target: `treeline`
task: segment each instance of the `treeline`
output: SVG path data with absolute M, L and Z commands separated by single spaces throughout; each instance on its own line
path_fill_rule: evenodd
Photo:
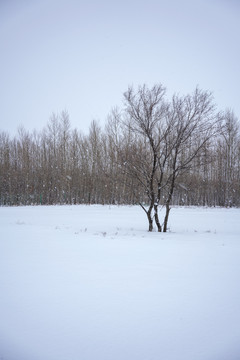
M 141 179 L 133 171 L 129 172 L 125 159 L 131 159 L 132 168 L 135 160 L 138 168 L 140 163 L 147 161 L 148 156 L 144 140 L 128 126 L 122 126 L 121 111 L 114 109 L 109 117 L 104 130 L 93 120 L 87 135 L 83 135 L 78 129 L 71 129 L 69 117 L 67 112 L 63 112 L 59 115 L 53 114 L 45 128 L 40 132 L 35 131 L 30 133 L 22 127 L 14 138 L 5 132 L 0 132 L 0 205 L 61 204 L 146 204 L 149 200 L 141 185 Z M 222 115 L 221 130 L 218 135 L 206 143 L 199 156 L 194 159 L 190 170 L 178 177 L 171 200 L 172 205 L 240 206 L 240 139 L 239 122 L 233 112 L 227 111 Z

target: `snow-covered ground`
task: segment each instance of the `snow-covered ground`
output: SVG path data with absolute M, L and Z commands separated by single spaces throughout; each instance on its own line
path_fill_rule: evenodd
M 0 360 L 240 360 L 240 209 L 174 208 L 170 211 L 170 233 L 147 233 L 147 223 L 144 212 L 139 207 L 115 206 L 66 206 L 12 207 L 0 208 Z

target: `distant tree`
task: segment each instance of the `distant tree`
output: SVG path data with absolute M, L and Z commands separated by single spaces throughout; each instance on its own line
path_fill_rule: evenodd
M 139 204 L 147 215 L 149 231 L 152 231 L 155 223 L 158 231 L 167 231 L 171 204 L 183 205 L 240 206 L 240 130 L 239 121 L 232 111 L 226 110 L 221 116 L 216 112 L 211 93 L 196 89 L 192 94 L 185 96 L 174 96 L 168 101 L 165 96 L 165 89 L 160 83 L 150 88 L 144 85 L 135 90 L 130 86 L 124 95 L 124 105 L 121 110 L 114 107 L 103 130 L 95 120 L 91 124 L 88 134 L 84 135 L 76 129 L 71 130 L 68 112 L 64 111 L 59 114 L 52 114 L 45 128 L 41 132 L 34 131 L 30 133 L 21 126 L 16 136 L 12 138 L 5 132 L 0 132 L 0 204 L 4 205 L 101 203 L 102 204 Z
M 217 154 L 216 159 L 217 163 L 218 191 L 219 201 L 222 206 L 233 206 L 238 204 L 238 194 L 240 189 L 239 186 L 240 177 L 239 170 L 239 146 L 240 142 L 239 129 L 239 123 L 237 118 L 233 112 L 228 109 L 223 115 L 223 124 L 222 128 L 221 135 L 218 139 L 218 144 L 216 150 Z
M 9 198 L 12 191 L 11 188 L 10 183 L 10 179 L 12 175 L 11 170 L 11 142 L 9 136 L 6 132 L 1 132 L 0 135 L 0 204 L 3 205 L 9 204 Z

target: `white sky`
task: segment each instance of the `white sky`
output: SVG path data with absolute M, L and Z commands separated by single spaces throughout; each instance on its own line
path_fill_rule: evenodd
M 219 109 L 232 108 L 240 118 L 240 100 L 239 95 L 240 73 L 240 2 L 236 0 L 117 0 L 0 0 L 0 129 L 15 135 L 20 124 L 30 131 L 34 129 L 41 130 L 45 125 L 53 112 L 58 113 L 64 110 L 68 111 L 72 126 L 86 132 L 92 120 L 96 119 L 103 125 L 110 110 L 116 105 L 121 105 L 123 93 L 131 83 L 136 86 L 145 83 L 149 85 L 160 82 L 167 87 L 169 96 L 176 92 L 182 94 L 191 92 L 198 84 L 202 89 L 213 91 Z

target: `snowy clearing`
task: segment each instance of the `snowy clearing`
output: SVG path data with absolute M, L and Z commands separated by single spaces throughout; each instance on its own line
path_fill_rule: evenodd
M 0 208 L 0 360 L 236 360 L 240 360 L 240 209 L 176 208 L 172 208 L 169 221 L 170 233 L 147 233 L 147 220 L 142 210 L 137 206 L 52 206 Z

